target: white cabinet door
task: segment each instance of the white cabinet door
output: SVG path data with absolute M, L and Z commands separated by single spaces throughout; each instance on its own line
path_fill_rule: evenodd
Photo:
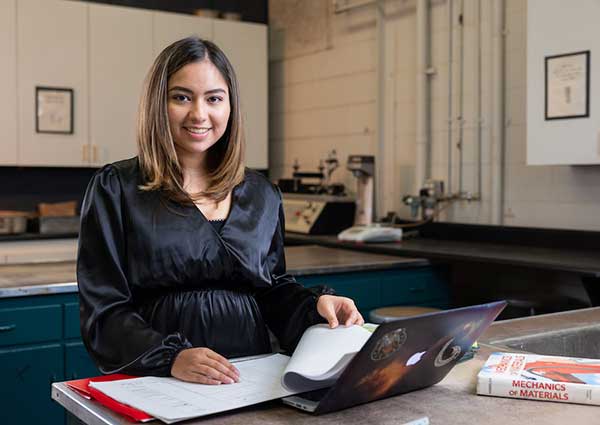
M 2 130 L 2 138 L 0 142 L 0 165 L 15 165 L 17 162 L 17 97 L 16 88 L 17 84 L 16 75 L 16 0 L 3 0 L 0 4 L 0 55 L 3 64 L 0 68 L 0 117 L 0 127 Z
M 19 164 L 26 165 L 82 166 L 90 163 L 84 156 L 87 152 L 88 144 L 88 78 L 87 51 L 87 6 L 84 2 L 49 0 L 17 0 L 17 46 L 18 102 Z M 73 134 L 49 134 L 36 132 L 36 105 L 35 100 L 36 86 L 70 88 L 74 91 L 73 108 Z
M 268 68 L 267 45 L 267 25 L 221 20 L 215 20 L 214 27 L 214 42 L 226 53 L 236 72 L 240 87 L 241 104 L 247 143 L 246 156 L 246 163 L 250 168 L 268 169 Z
M 213 36 L 213 20 L 208 18 L 194 16 L 167 12 L 153 12 L 154 18 L 154 35 L 153 39 L 154 53 L 155 58 L 166 46 L 180 39 L 194 35 L 204 39 L 212 40 Z
M 151 65 L 153 59 L 152 44 L 152 12 L 139 9 L 89 4 L 90 41 L 89 58 L 90 70 L 90 121 L 91 163 L 96 166 L 136 156 L 136 129 L 137 113 L 142 84 L 145 76 Z

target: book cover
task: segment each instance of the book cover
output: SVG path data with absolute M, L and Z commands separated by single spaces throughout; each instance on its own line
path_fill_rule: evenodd
M 505 353 L 497 352 L 490 355 L 477 377 L 477 394 L 493 396 L 561 402 L 600 405 L 600 359 L 577 358 L 519 353 Z

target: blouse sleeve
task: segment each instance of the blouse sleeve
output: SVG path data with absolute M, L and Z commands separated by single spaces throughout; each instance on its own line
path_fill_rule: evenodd
M 285 226 L 283 209 L 280 199 L 277 228 L 272 240 L 267 260 L 269 265 L 272 284 L 269 288 L 262 290 L 256 297 L 259 306 L 268 326 L 278 339 L 281 347 L 288 352 L 292 352 L 295 348 L 305 330 L 312 325 L 319 323 L 326 323 L 326 320 L 319 315 L 316 308 L 316 302 L 318 294 L 297 283 L 293 277 L 286 272 L 286 267 L 284 249 L 284 230 Z
M 124 218 L 121 203 L 124 196 L 117 171 L 114 167 L 108 166 L 99 171 L 92 179 L 87 189 L 82 206 L 77 265 L 77 273 L 80 307 L 80 320 L 82 339 L 89 353 L 103 373 L 123 372 L 138 375 L 169 376 L 172 363 L 175 357 L 182 349 L 192 346 L 181 334 L 162 335 L 150 327 L 135 309 L 125 267 L 127 259 Z

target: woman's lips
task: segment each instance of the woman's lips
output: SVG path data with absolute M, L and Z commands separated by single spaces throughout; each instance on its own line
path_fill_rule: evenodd
M 184 127 L 184 128 L 192 137 L 197 138 L 203 138 L 210 132 L 211 128 L 200 128 L 188 127 Z

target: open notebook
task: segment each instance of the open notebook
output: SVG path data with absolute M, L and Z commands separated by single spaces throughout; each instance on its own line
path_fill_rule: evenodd
M 241 382 L 227 385 L 205 385 L 183 382 L 174 378 L 146 377 L 122 380 L 99 382 L 92 378 L 89 384 L 90 389 L 102 393 L 120 403 L 133 407 L 167 423 L 175 422 L 230 410 L 292 395 L 331 385 L 342 372 L 345 366 L 360 349 L 372 334 L 370 325 L 346 327 L 341 326 L 335 329 L 330 329 L 325 325 L 315 325 L 305 332 L 292 357 L 279 354 L 236 359 L 231 360 L 240 372 Z

